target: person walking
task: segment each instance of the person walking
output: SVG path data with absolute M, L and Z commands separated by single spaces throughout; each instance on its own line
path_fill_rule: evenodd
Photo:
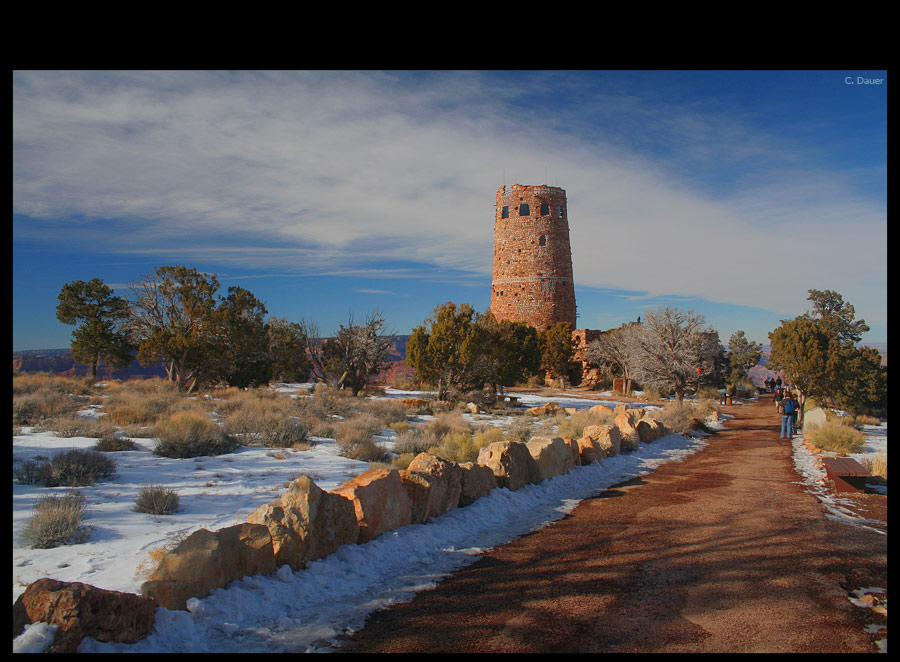
M 797 421 L 798 423 L 799 411 L 800 407 L 798 397 L 796 393 L 791 392 L 789 396 L 792 402 L 792 409 L 793 409 L 791 426 L 792 434 L 796 434 L 798 428 Z
M 782 416 L 780 439 L 791 439 L 794 432 L 793 428 L 796 411 L 796 402 L 793 398 L 793 394 L 789 394 L 784 397 L 781 410 Z
M 775 405 L 776 410 L 781 411 L 782 409 L 784 394 L 781 388 L 776 388 L 773 400 Z

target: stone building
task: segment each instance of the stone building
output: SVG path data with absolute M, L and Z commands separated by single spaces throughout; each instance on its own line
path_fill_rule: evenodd
M 514 184 L 509 191 L 505 185 L 498 189 L 496 197 L 493 272 L 490 309 L 496 318 L 524 322 L 542 331 L 560 322 L 569 322 L 574 329 L 576 325 L 576 310 L 568 222 L 566 192 L 563 188 L 547 186 L 529 186 Z

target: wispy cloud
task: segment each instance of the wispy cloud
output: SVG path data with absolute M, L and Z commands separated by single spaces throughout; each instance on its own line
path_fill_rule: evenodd
M 816 167 L 814 146 L 788 142 L 757 128 L 736 109 L 676 101 L 552 72 L 505 75 L 474 72 L 178 72 L 16 72 L 13 90 L 13 208 L 29 220 L 16 226 L 18 236 L 41 237 L 109 253 L 168 256 L 287 276 L 314 273 L 362 273 L 378 264 L 405 262 L 488 277 L 491 268 L 494 192 L 502 183 L 557 184 L 567 189 L 576 281 L 581 285 L 657 295 L 676 294 L 787 312 L 803 310 L 807 289 L 835 287 L 871 318 L 886 316 L 885 202 L 859 193 L 844 173 Z M 387 269 L 397 277 L 421 277 L 421 273 Z M 709 186 L 710 177 L 726 177 L 727 187 Z

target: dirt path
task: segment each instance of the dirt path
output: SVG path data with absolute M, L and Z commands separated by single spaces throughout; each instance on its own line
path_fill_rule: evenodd
M 886 587 L 887 535 L 826 519 L 816 499 L 802 488 L 792 465 L 790 444 L 778 442 L 778 418 L 768 396 L 758 403 L 724 408 L 732 416 L 728 430 L 708 438 L 709 446 L 682 462 L 667 463 L 651 474 L 616 487 L 582 503 L 565 519 L 496 549 L 411 602 L 374 614 L 364 629 L 346 641 L 343 652 L 875 652 L 875 636 L 864 632 L 864 624 L 873 622 L 872 612 L 852 605 L 847 592 L 865 586 Z

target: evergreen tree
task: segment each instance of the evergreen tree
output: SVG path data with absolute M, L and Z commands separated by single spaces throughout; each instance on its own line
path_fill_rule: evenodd
M 268 312 L 263 304 L 249 291 L 232 285 L 228 290 L 228 295 L 220 301 L 214 320 L 217 327 L 207 346 L 206 374 L 208 380 L 220 380 L 231 386 L 242 388 L 267 384 L 271 380 L 273 361 L 269 351 L 269 338 L 265 317 Z
M 492 393 L 496 394 L 498 386 L 515 384 L 538 372 L 541 365 L 541 349 L 539 336 L 537 330 L 525 323 L 508 320 L 497 320 L 489 311 L 476 320 L 482 335 L 482 381 L 490 385 Z
M 484 334 L 477 323 L 478 317 L 474 309 L 468 304 L 462 304 L 458 307 L 452 301 L 436 308 L 431 318 L 414 330 L 407 343 L 407 363 L 415 369 L 418 380 L 436 385 L 439 399 L 448 399 L 452 394 L 482 387 L 485 383 L 483 367 L 480 363 L 484 352 Z
M 542 366 L 559 379 L 561 388 L 565 390 L 567 376 L 574 356 L 576 345 L 572 335 L 573 328 L 570 322 L 560 322 L 539 333 L 542 353 Z
M 268 354 L 271 364 L 270 368 L 272 377 L 288 382 L 306 382 L 309 376 L 311 365 L 307 355 L 307 339 L 300 324 L 281 318 L 270 318 L 267 324 Z
M 848 302 L 844 302 L 842 297 L 839 293 L 829 290 L 820 291 L 810 288 L 808 300 L 813 302 L 813 310 L 806 313 L 799 318 L 815 322 L 829 334 L 835 337 L 842 343 L 856 343 L 860 341 L 863 334 L 870 330 L 864 320 L 855 320 L 855 308 Z
M 144 365 L 163 360 L 170 380 L 179 391 L 194 390 L 210 373 L 210 354 L 215 351 L 215 340 L 218 330 L 215 294 L 219 286 L 215 275 L 208 275 L 184 266 L 166 266 L 157 268 L 132 286 L 131 317 L 129 324 L 140 341 L 138 348 L 138 359 Z
M 743 330 L 738 330 L 729 338 L 729 348 L 727 356 L 728 370 L 728 384 L 733 385 L 745 377 L 750 369 L 759 363 L 762 357 L 762 345 L 748 340 Z
M 124 322 L 130 317 L 127 299 L 113 295 L 113 290 L 97 277 L 89 281 L 74 281 L 63 286 L 58 296 L 59 303 L 56 312 L 57 319 L 63 323 L 77 326 L 72 335 L 72 349 L 74 360 L 91 366 L 92 379 L 97 379 L 98 365 L 102 362 L 114 368 L 125 368 L 133 362 L 132 352 L 136 349 L 124 327 Z

